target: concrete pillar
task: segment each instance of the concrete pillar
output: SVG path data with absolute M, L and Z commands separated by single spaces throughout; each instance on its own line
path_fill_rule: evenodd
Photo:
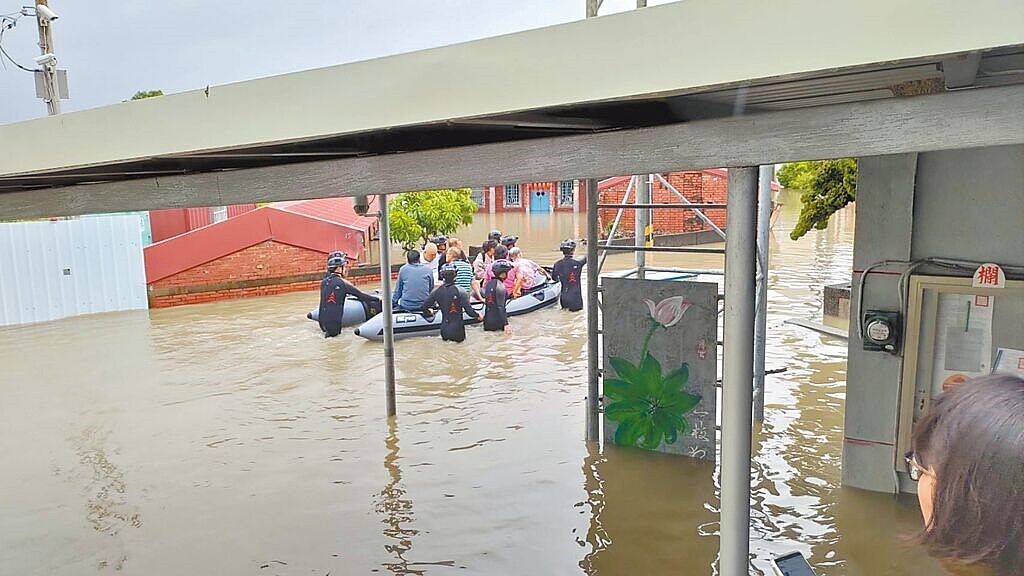
M 752 428 L 752 387 L 755 310 L 755 270 L 758 167 L 729 168 L 728 178 L 724 318 L 724 339 L 721 452 L 720 575 L 725 576 L 749 576 L 750 469 Z
M 488 202 L 489 212 L 491 215 L 495 214 L 496 209 L 495 205 L 496 199 L 496 186 L 489 186 L 489 195 Z

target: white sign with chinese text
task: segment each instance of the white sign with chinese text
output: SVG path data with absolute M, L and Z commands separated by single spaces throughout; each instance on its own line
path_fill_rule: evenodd
M 1006 280 L 1004 272 L 998 264 L 990 263 L 985 263 L 978 267 L 974 274 L 973 279 L 972 287 L 977 288 L 1005 288 L 1006 284 Z

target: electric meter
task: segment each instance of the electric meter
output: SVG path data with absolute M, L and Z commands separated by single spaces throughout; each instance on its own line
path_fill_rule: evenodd
M 900 316 L 898 312 L 871 310 L 864 312 L 862 323 L 863 349 L 873 351 L 886 351 L 894 354 L 898 352 L 900 333 Z

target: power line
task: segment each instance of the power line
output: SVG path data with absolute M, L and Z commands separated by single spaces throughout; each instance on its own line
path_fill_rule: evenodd
M 16 25 L 17 21 L 21 16 L 19 13 L 18 16 L 12 17 L 9 15 L 3 15 L 0 19 L 0 54 L 8 60 L 15 66 L 20 69 L 29 72 L 34 73 L 37 71 L 23 66 L 12 58 L 3 47 L 3 38 L 4 34 L 7 30 L 11 29 Z M 3 64 L 3 58 L 0 58 L 0 64 Z M 3 69 L 6 69 L 5 64 Z

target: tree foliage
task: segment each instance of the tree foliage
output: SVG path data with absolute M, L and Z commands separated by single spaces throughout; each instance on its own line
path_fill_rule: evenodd
M 801 212 L 797 223 L 790 235 L 791 239 L 797 240 L 813 228 L 820 230 L 826 228 L 831 215 L 856 199 L 857 164 L 855 159 L 834 160 L 799 162 L 784 165 L 778 172 L 778 180 L 784 187 L 804 190 L 801 196 Z
M 471 196 L 471 190 L 467 188 L 409 192 L 400 194 L 390 202 L 389 222 L 391 239 L 402 244 L 404 249 L 410 250 L 416 247 L 417 243 L 429 241 L 430 237 L 437 235 L 450 235 L 463 226 L 471 224 L 477 207 Z
M 131 98 L 131 100 L 139 100 L 164 95 L 162 90 L 151 90 L 149 91 L 137 91 Z

